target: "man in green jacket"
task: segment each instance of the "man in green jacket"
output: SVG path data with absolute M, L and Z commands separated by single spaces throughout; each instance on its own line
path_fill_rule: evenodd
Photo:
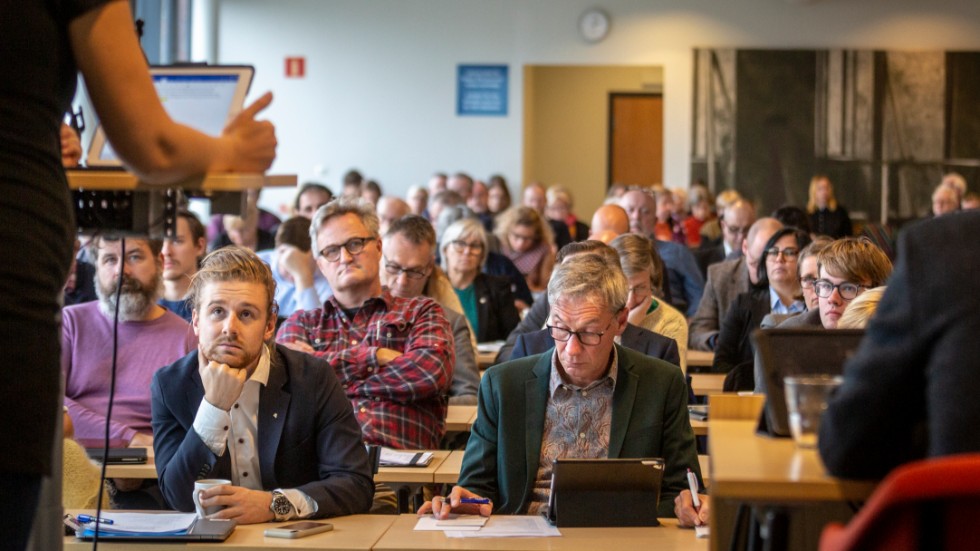
M 609 266 L 599 255 L 580 254 L 556 267 L 548 287 L 548 298 L 552 306 L 548 328 L 557 345 L 553 350 L 493 367 L 485 373 L 480 386 L 478 417 L 471 431 L 459 479 L 449 498 L 437 497 L 420 509 L 419 514 L 431 511 L 444 518 L 450 512 L 490 514 L 535 514 L 548 503 L 553 460 L 557 458 L 617 458 L 662 457 L 667 463 L 657 515 L 665 517 L 674 516 L 674 498 L 688 486 L 686 473 L 689 468 L 700 476 L 693 433 L 687 411 L 687 388 L 682 373 L 675 365 L 620 347 L 614 341 L 627 325 L 627 281 L 621 270 Z M 459 504 L 462 497 L 486 497 L 492 502 L 485 505 Z

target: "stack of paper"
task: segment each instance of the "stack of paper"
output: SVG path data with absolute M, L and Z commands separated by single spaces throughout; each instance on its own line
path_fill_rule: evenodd
M 186 533 L 197 517 L 195 513 L 113 513 L 107 512 L 102 514 L 101 519 L 113 520 L 112 524 L 99 523 L 99 534 L 159 535 L 173 535 Z M 87 523 L 82 525 L 85 533 L 91 534 L 94 530 L 95 523 Z
M 412 466 L 425 467 L 431 462 L 433 455 L 431 452 L 408 452 L 398 451 L 387 448 L 381 448 L 379 460 L 379 465 L 384 466 L 405 467 Z

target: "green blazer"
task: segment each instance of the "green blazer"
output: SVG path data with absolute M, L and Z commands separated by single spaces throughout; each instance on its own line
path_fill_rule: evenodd
M 538 469 L 548 393 L 553 348 L 547 352 L 501 364 L 488 369 L 481 380 L 477 420 L 471 430 L 459 478 L 459 485 L 493 501 L 495 514 L 520 514 L 526 512 Z M 681 490 L 687 488 L 686 472 L 688 468 L 700 475 L 694 436 L 687 409 L 688 391 L 682 372 L 674 365 L 616 345 L 619 363 L 613 405 L 608 458 L 663 457 L 666 467 L 658 511 L 660 517 L 673 517 L 673 500 Z

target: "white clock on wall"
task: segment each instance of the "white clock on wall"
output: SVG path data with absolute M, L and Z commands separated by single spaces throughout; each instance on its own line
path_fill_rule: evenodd
M 596 43 L 604 39 L 608 34 L 610 30 L 610 18 L 608 14 L 602 10 L 597 8 L 593 8 L 584 12 L 579 19 L 579 31 L 582 37 L 587 41 L 591 43 Z

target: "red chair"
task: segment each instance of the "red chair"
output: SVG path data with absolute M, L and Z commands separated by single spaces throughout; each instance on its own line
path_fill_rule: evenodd
M 819 551 L 868 550 L 898 551 L 915 550 L 980 550 L 980 454 L 964 454 L 915 462 L 898 468 L 885 478 L 865 505 L 846 527 L 838 522 L 824 527 L 820 541 Z

